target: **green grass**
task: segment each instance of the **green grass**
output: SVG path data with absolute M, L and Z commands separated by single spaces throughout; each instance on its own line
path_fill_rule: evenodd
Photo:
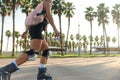
M 2 56 L 4 55 L 0 56 L 0 58 L 17 58 L 17 56 Z
M 53 58 L 63 58 L 76 57 L 84 58 L 88 58 L 101 57 L 120 57 L 120 54 L 90 54 L 92 55 L 88 54 L 79 54 L 81 55 L 75 54 L 66 54 L 63 56 L 62 56 L 59 54 L 54 54 L 50 56 Z
M 54 58 L 70 58 L 74 57 L 85 58 L 89 58 L 102 57 L 120 57 L 120 54 L 90 54 L 92 55 L 88 54 L 83 54 L 77 55 L 79 54 L 75 54 L 69 53 L 71 54 L 64 54 L 64 56 L 61 56 L 61 54 L 53 54 L 49 57 Z M 17 58 L 19 55 L 12 56 L 7 54 L 5 55 L 0 55 L 0 58 Z M 40 57 L 40 56 L 39 55 L 39 57 Z
M 2 54 L 1 56 L 0 54 L 0 58 L 16 58 L 20 55 L 11 56 L 11 54 Z

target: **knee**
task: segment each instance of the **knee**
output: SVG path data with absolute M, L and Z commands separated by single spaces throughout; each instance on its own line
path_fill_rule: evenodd
M 42 56 L 46 58 L 48 58 L 50 54 L 50 52 L 48 48 L 47 50 L 43 50 Z
M 36 60 L 37 56 L 39 53 L 39 51 L 31 49 L 25 52 L 28 56 L 28 60 L 31 61 L 32 61 Z

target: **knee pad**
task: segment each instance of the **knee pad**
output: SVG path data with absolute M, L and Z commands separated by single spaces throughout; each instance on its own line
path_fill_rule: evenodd
M 28 56 L 28 60 L 31 61 L 32 61 L 36 60 L 37 56 L 39 53 L 38 51 L 31 49 L 25 52 L 25 54 L 26 52 Z
M 50 54 L 49 49 L 45 50 L 44 50 L 42 54 L 43 57 L 48 58 Z

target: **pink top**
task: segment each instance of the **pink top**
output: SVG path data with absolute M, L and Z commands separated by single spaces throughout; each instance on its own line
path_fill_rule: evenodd
M 43 21 L 44 17 L 43 15 L 38 16 L 35 14 L 42 12 L 43 8 L 43 2 L 42 2 L 39 4 L 38 5 L 34 10 L 30 12 L 28 16 L 26 18 L 25 22 L 25 26 L 28 27 L 33 25 L 37 25 L 39 23 Z

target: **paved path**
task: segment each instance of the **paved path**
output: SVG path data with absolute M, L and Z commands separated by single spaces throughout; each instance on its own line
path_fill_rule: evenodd
M 54 77 L 54 80 L 120 80 L 120 57 L 103 57 L 99 58 L 53 58 L 49 59 L 48 66 L 48 70 L 50 74 Z M 38 60 L 32 62 L 28 62 L 20 66 L 21 69 L 13 74 L 11 80 L 36 80 L 37 70 L 39 62 L 39 59 L 36 59 Z M 11 61 L 15 60 L 13 59 L 0 59 L 0 66 L 2 66 L 10 62 Z

